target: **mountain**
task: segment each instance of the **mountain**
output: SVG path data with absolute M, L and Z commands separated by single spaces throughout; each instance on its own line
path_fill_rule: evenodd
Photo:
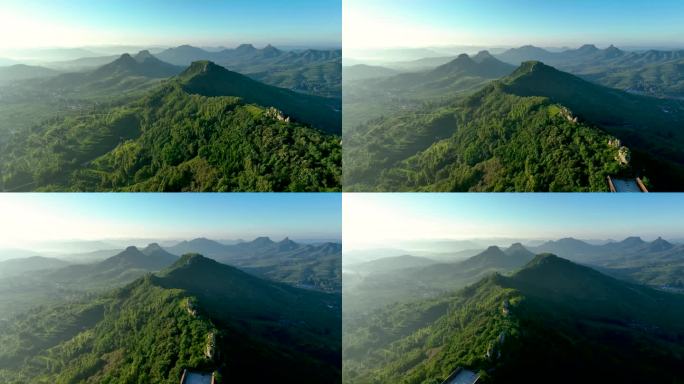
M 175 245 L 166 248 L 168 252 L 180 256 L 189 253 L 198 253 L 212 258 L 217 256 L 223 254 L 228 246 L 206 238 L 197 238 L 189 241 L 183 241 Z
M 60 259 L 37 256 L 24 258 L 12 259 L 0 262 L 0 277 L 20 275 L 28 272 L 55 269 L 67 266 L 69 263 Z
M 518 48 L 512 48 L 496 56 L 503 61 L 515 65 L 519 65 L 527 61 L 536 60 L 544 62 L 550 62 L 553 60 L 554 54 L 544 49 L 530 45 L 526 45 Z
M 185 91 L 191 94 L 198 94 L 209 97 L 224 96 L 237 96 L 246 102 L 266 106 L 274 107 L 297 120 L 314 126 L 326 132 L 340 134 L 341 115 L 338 101 L 314 96 L 306 95 L 260 83 L 248 77 L 226 69 L 208 61 L 195 62 L 178 77 L 179 81 Z
M 596 254 L 597 247 L 580 240 L 572 238 L 564 238 L 554 241 L 548 241 L 534 248 L 535 252 L 542 253 L 550 253 L 558 255 L 565 258 L 572 258 L 574 261 L 584 257 L 585 259 Z M 631 241 L 627 238 L 625 245 Z
M 0 142 L 0 190 L 146 191 L 327 191 L 340 189 L 341 155 L 339 138 L 325 132 L 339 132 L 340 116 L 335 100 L 306 95 L 266 85 L 207 62 L 201 62 L 191 66 L 178 76 L 168 80 L 135 76 L 109 76 L 102 82 L 84 82 L 110 97 L 114 94 L 133 100 L 115 102 L 111 100 L 44 121 L 33 130 L 21 130 Z M 132 66 L 158 67 L 149 57 L 140 64 L 131 57 L 123 59 L 123 64 L 137 62 Z M 127 97 L 111 88 L 127 88 Z M 56 138 L 69 138 L 54 146 Z M 96 75 L 78 74 L 81 79 Z
M 607 190 L 606 179 L 608 175 L 641 175 L 654 190 L 679 190 L 684 183 L 684 158 L 677 143 L 684 139 L 673 127 L 681 125 L 684 120 L 684 102 L 634 95 L 591 83 L 538 62 L 526 62 L 508 76 L 487 86 L 480 91 L 453 106 L 427 106 L 420 110 L 373 122 L 345 138 L 345 185 L 348 190 L 420 190 L 453 191 L 463 190 L 506 191 L 540 190 L 555 191 Z M 533 138 L 555 136 L 558 141 L 573 144 L 557 145 L 547 140 L 540 141 Z M 510 112 L 520 107 L 527 112 L 519 115 Z M 562 163 L 548 161 L 552 158 L 559 159 Z M 557 169 L 552 173 L 545 173 L 552 168 Z
M 344 383 L 388 383 L 403 380 L 410 382 L 440 382 L 458 367 L 478 372 L 482 382 L 492 383 L 515 382 L 549 382 L 570 383 L 580 381 L 589 376 L 598 382 L 617 380 L 629 382 L 678 382 L 683 378 L 677 367 L 682 361 L 684 328 L 677 319 L 684 314 L 684 297 L 623 282 L 549 254 L 537 256 L 518 272 L 509 277 L 492 275 L 460 291 L 436 298 L 396 305 L 345 322 L 343 331 Z
M 65 73 L 40 82 L 31 83 L 31 87 L 40 87 L 56 91 L 56 92 L 73 94 L 75 98 L 85 99 L 92 98 L 105 98 L 112 99 L 112 93 L 119 92 L 133 96 L 137 96 L 157 85 L 160 80 L 174 76 L 183 71 L 183 67 L 179 67 L 162 61 L 151 55 L 148 51 L 144 50 L 133 56 L 127 53 L 123 54 L 111 62 L 86 71 Z
M 347 66 L 342 67 L 343 81 L 346 82 L 365 80 L 375 78 L 388 77 L 397 74 L 397 71 L 385 67 L 360 64 L 357 65 Z
M 540 48 L 530 46 L 511 49 L 496 56 L 503 61 L 517 65 L 527 61 L 540 61 L 605 86 L 616 88 L 634 93 L 662 97 L 681 98 L 684 94 L 684 50 L 666 51 L 651 50 L 640 52 L 631 52 L 620 49 L 612 45 L 604 49 L 600 49 L 593 45 L 588 44 L 576 49 L 569 49 L 559 52 L 550 52 Z
M 344 88 L 344 120 L 345 132 L 351 132 L 364 123 L 380 117 L 389 117 L 397 114 L 416 113 L 427 103 L 444 104 L 444 100 L 460 97 L 478 90 L 490 81 L 512 73 L 515 67 L 497 60 L 485 50 L 472 57 L 462 54 L 446 63 L 428 70 L 400 73 L 395 75 L 349 83 Z
M 231 70 L 247 75 L 254 79 L 271 85 L 290 89 L 298 92 L 339 99 L 341 95 L 341 50 L 316 50 L 310 49 L 298 51 L 284 51 L 269 45 L 261 49 L 256 48 L 250 44 L 243 44 L 235 48 L 211 52 L 187 45 L 168 49 L 156 55 L 162 60 L 178 65 L 187 66 L 196 61 L 212 61 Z
M 0 67 L 0 84 L 4 84 L 16 81 L 54 76 L 60 72 L 47 68 L 38 66 L 32 66 L 21 64 L 17 64 L 12 66 Z
M 169 252 L 178 255 L 186 253 L 201 253 L 222 263 L 234 266 L 261 277 L 290 284 L 295 286 L 331 292 L 340 292 L 342 283 L 341 278 L 341 244 L 337 243 L 309 244 L 301 244 L 286 238 L 276 243 L 268 237 L 259 237 L 251 241 L 228 245 L 202 238 L 183 242 L 168 248 Z
M 132 76 L 142 76 L 152 78 L 166 78 L 174 76 L 183 71 L 182 67 L 175 66 L 164 62 L 151 55 L 149 51 L 145 50 L 134 56 L 127 54 L 121 55 L 118 59 L 95 70 L 90 76 L 106 78 L 105 77 L 121 75 Z
M 398 302 L 404 302 L 438 296 L 446 292 L 461 288 L 476 281 L 493 272 L 509 273 L 522 267 L 534 258 L 534 254 L 520 244 L 514 244 L 504 251 L 497 246 L 490 246 L 485 250 L 465 260 L 457 262 L 434 262 L 428 263 L 422 260 L 402 260 L 398 258 L 380 259 L 358 267 L 348 267 L 353 273 L 345 274 L 344 293 L 344 312 L 349 314 L 364 313 Z M 405 261 L 404 266 L 400 268 L 400 261 Z
M 377 80 L 372 83 L 372 87 L 377 87 L 383 90 L 409 91 L 422 94 L 439 95 L 443 96 L 448 92 L 462 91 L 480 85 L 485 81 L 502 77 L 511 73 L 516 67 L 499 61 L 485 51 L 472 58 L 466 54 L 461 54 L 455 59 L 432 70 L 414 73 L 402 73 L 386 79 Z
M 149 272 L 158 271 L 168 267 L 176 261 L 178 257 L 152 245 L 142 251 L 132 245 L 116 255 L 94 264 L 73 265 L 48 273 L 44 278 L 51 281 L 78 289 L 93 288 L 108 288 L 128 283 Z
M 232 381 L 246 382 L 253 379 L 255 371 L 266 366 L 273 368 L 259 374 L 260 380 L 295 380 L 306 383 L 323 383 L 340 377 L 340 296 L 303 290 L 263 280 L 198 255 L 185 255 L 169 268 L 157 275 L 147 275 L 125 287 L 85 301 L 36 310 L 25 316 L 2 325 L 0 355 L 0 378 L 4 382 L 44 380 L 52 382 L 95 381 L 115 382 L 129 380 L 162 383 L 178 383 L 184 370 L 215 373 L 219 382 Z M 27 369 L 31 361 L 49 359 L 57 364 L 53 367 L 43 364 Z M 30 329 L 33 336 L 29 339 L 23 329 Z

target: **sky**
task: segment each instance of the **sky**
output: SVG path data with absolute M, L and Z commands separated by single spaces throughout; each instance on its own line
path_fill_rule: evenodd
M 343 194 L 343 246 L 345 251 L 376 248 L 394 248 L 401 242 L 431 240 L 459 240 L 493 238 L 532 239 L 536 240 L 572 237 L 583 239 L 612 239 L 619 240 L 634 235 L 651 240 L 661 236 L 667 239 L 680 239 L 684 230 L 684 200 L 681 194 L 595 194 L 586 193 L 566 194 L 542 194 L 472 193 L 468 194 L 403 193 L 399 194 Z
M 360 49 L 454 45 L 507 46 L 533 45 L 551 47 L 575 47 L 584 44 L 627 46 L 684 47 L 684 1 L 674 0 L 501 0 L 343 0 L 343 33 L 344 49 Z
M 51 241 L 130 239 L 176 239 L 183 240 L 201 237 L 216 239 L 239 239 L 250 240 L 259 236 L 268 236 L 277 241 L 287 236 L 295 240 L 341 239 L 341 195 L 334 193 L 294 194 L 282 193 L 231 193 L 213 194 L 209 193 L 111 194 L 86 193 L 82 194 L 0 194 L 0 210 L 2 217 L 0 224 L 0 248 L 31 249 L 31 245 Z
M 55 47 L 72 47 L 94 45 L 174 45 L 189 44 L 205 46 L 235 46 L 241 43 L 252 43 L 258 46 L 270 43 L 276 45 L 341 46 L 341 1 L 335 0 L 140 0 L 1 0 L 0 8 L 0 48 Z

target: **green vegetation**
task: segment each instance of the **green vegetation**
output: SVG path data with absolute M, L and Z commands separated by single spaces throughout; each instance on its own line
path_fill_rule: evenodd
M 181 72 L 182 68 L 164 62 L 143 51 L 134 56 L 125 54 L 116 60 L 94 70 L 14 83 L 0 89 L 0 99 L 7 101 L 0 110 L 0 190 L 11 191 L 294 191 L 334 191 L 340 189 L 341 167 L 341 150 L 338 136 L 341 128 L 340 100 L 309 95 L 267 85 L 208 62 L 197 62 L 172 80 L 164 80 Z M 330 80 L 321 74 L 323 82 Z
M 507 77 L 460 101 L 428 105 L 416 110 L 388 118 L 371 121 L 345 133 L 345 187 L 349 190 L 407 191 L 606 191 L 606 176 L 646 175 L 655 190 L 678 190 L 684 181 L 681 150 L 679 144 L 684 138 L 674 127 L 681 125 L 684 118 L 684 104 L 678 101 L 657 99 L 633 95 L 596 85 L 536 62 L 527 62 Z
M 125 287 L 104 295 L 73 303 L 35 309 L 0 323 L 0 381 L 8 383 L 34 382 L 39 383 L 177 383 L 184 368 L 216 372 L 227 381 L 279 380 L 296 379 L 301 382 L 322 383 L 340 376 L 340 296 L 304 290 L 266 281 L 197 255 L 186 255 L 159 275 L 148 275 Z
M 348 190 L 421 191 L 603 191 L 607 189 L 605 176 L 619 174 L 625 169 L 617 159 L 619 148 L 610 145 L 612 137 L 590 126 L 572 121 L 572 114 L 561 106 L 539 97 L 521 97 L 507 94 L 494 84 L 458 105 L 435 109 L 429 108 L 368 124 L 351 137 L 345 137 L 345 186 Z
M 5 147 L 1 160 L 4 190 L 56 190 L 209 191 L 304 191 L 337 190 L 340 184 L 340 139 L 326 135 L 315 129 L 286 121 L 277 110 L 242 103 L 235 97 L 210 97 L 188 94 L 179 83 L 169 82 L 140 100 L 120 107 L 96 109 L 87 114 L 53 121 L 14 137 Z
M 548 382 L 571 383 L 585 380 L 590 377 L 597 382 L 681 382 L 683 378 L 678 367 L 682 364 L 684 348 L 684 328 L 679 320 L 684 313 L 684 296 L 661 292 L 619 281 L 552 255 L 540 255 L 511 277 L 492 275 L 460 291 L 435 298 L 390 306 L 367 315 L 349 319 L 345 318 L 343 340 L 344 383 L 440 383 L 458 366 L 481 372 L 482 383 L 527 382 Z

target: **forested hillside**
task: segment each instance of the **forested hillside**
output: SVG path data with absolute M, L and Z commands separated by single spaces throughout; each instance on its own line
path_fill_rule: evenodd
M 186 255 L 160 274 L 146 276 L 125 287 L 101 296 L 75 303 L 39 308 L 0 324 L 0 378 L 2 382 L 70 383 L 75 382 L 119 383 L 136 382 L 177 383 L 183 370 L 216 371 L 221 382 L 249 381 L 257 377 L 264 380 L 295 378 L 300 382 L 322 383 L 340 375 L 340 296 L 304 290 L 266 281 L 198 255 Z
M 677 190 L 684 182 L 679 144 L 681 136 L 674 127 L 684 121 L 684 104 L 674 100 L 662 100 L 635 95 L 595 85 L 537 62 L 525 63 L 513 73 L 464 99 L 427 105 L 419 109 L 368 122 L 348 132 L 345 138 L 345 188 L 350 190 L 497 191 L 607 191 L 606 176 L 642 176 L 656 190 Z
M 341 154 L 339 139 L 318 129 L 336 131 L 339 113 L 324 99 L 266 86 L 212 64 L 204 62 L 195 64 L 174 80 L 168 81 L 138 100 L 119 106 L 104 105 L 71 117 L 48 120 L 25 131 L 19 132 L 4 144 L 0 162 L 3 190 L 73 190 L 86 191 L 109 190 L 154 191 L 309 191 L 336 190 L 340 188 Z M 282 107 L 283 111 L 272 108 L 269 104 Z M 289 121 L 293 115 L 301 122 Z M 262 101 L 266 106 L 254 104 Z
M 678 320 L 684 313 L 684 296 L 661 292 L 619 281 L 552 255 L 539 255 L 511 277 L 492 275 L 460 291 L 435 298 L 391 306 L 365 316 L 350 319 L 343 324 L 344 383 L 441 383 L 457 366 L 479 372 L 483 383 L 529 382 L 534 383 L 550 382 L 571 383 L 590 377 L 596 381 L 650 382 L 681 382 L 684 378 L 678 367 L 682 362 L 684 347 L 684 330 Z

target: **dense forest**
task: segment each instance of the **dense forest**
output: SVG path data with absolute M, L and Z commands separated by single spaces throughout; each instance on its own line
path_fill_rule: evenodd
M 249 103 L 236 97 L 217 95 L 222 89 L 206 89 L 201 87 L 215 71 L 219 79 L 225 79 L 231 73 L 216 66 L 206 71 L 207 62 L 188 69 L 176 80 L 169 81 L 140 99 L 118 107 L 102 106 L 82 114 L 49 120 L 18 133 L 5 143 L 1 161 L 2 185 L 5 190 L 61 190 L 84 191 L 112 190 L 145 191 L 317 191 L 338 190 L 340 186 L 341 151 L 339 138 L 305 124 L 292 121 L 281 110 Z M 311 116 L 298 107 L 308 102 L 315 108 L 315 100 L 310 96 L 297 96 L 272 87 L 259 85 L 266 90 L 252 89 L 257 94 L 245 94 L 248 100 L 272 100 L 273 104 L 292 109 L 292 114 L 306 118 Z M 236 92 L 258 83 L 236 74 L 237 81 L 231 82 Z M 311 115 L 314 122 L 332 121 L 332 117 Z M 203 91 L 212 91 L 211 95 L 203 96 Z
M 438 101 L 426 102 L 420 107 L 372 120 L 345 131 L 344 174 L 345 190 L 406 191 L 607 191 L 606 176 L 627 177 L 640 176 L 654 189 L 675 191 L 684 179 L 681 152 L 677 145 L 683 139 L 675 127 L 684 120 L 684 104 L 675 100 L 663 100 L 635 95 L 596 85 L 538 62 L 526 62 L 509 75 L 484 87 L 470 96 Z
M 548 382 L 571 383 L 590 376 L 597 381 L 650 382 L 681 382 L 684 378 L 679 369 L 684 349 L 684 331 L 678 319 L 684 314 L 684 300 L 681 295 L 666 293 L 614 279 L 595 271 L 549 254 L 539 255 L 513 276 L 492 275 L 459 291 L 433 298 L 392 305 L 363 316 L 345 319 L 343 337 L 344 383 L 440 383 L 459 366 L 478 372 L 482 383 L 525 382 Z
M 340 295 L 298 289 L 283 284 L 266 281 L 198 255 L 189 254 L 181 258 L 172 266 L 156 275 L 147 275 L 124 287 L 105 294 L 65 304 L 39 307 L 0 323 L 0 381 L 8 383 L 36 382 L 41 383 L 123 383 L 136 382 L 177 383 L 184 369 L 218 373 L 219 382 L 248 381 L 257 377 L 265 379 L 297 378 L 303 382 L 325 382 L 340 374 Z

